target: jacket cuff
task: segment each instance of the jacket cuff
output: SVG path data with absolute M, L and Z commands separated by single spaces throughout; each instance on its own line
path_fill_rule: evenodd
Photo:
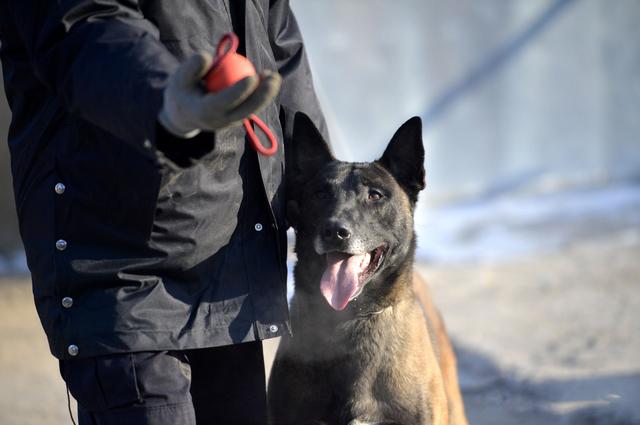
M 158 160 L 161 164 L 166 165 L 175 170 L 178 170 L 190 167 L 197 163 L 215 148 L 215 137 L 214 133 L 208 132 L 199 132 L 191 138 L 184 138 L 176 136 L 170 132 L 158 121 L 155 130 L 156 152 Z

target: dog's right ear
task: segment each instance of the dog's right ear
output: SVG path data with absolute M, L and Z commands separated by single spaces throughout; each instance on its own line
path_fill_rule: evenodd
M 297 199 L 299 190 L 328 163 L 335 160 L 331 152 L 329 147 L 316 127 L 309 117 L 305 114 L 301 112 L 296 112 L 294 120 L 294 125 L 291 143 L 287 146 L 286 159 L 286 176 L 288 199 Z
M 404 189 L 414 205 L 417 201 L 418 194 L 425 186 L 425 178 L 424 161 L 425 155 L 422 138 L 422 120 L 418 117 L 413 117 L 404 123 L 396 132 L 389 143 L 382 157 L 378 160 L 395 178 Z

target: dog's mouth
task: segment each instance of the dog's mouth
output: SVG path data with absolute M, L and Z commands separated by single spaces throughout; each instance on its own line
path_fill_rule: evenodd
M 327 266 L 321 279 L 320 288 L 323 295 L 332 308 L 339 311 L 345 309 L 349 302 L 360 295 L 366 283 L 380 268 L 384 260 L 387 249 L 386 245 L 381 245 L 370 252 L 359 254 L 355 254 L 339 252 L 330 252 L 326 253 Z

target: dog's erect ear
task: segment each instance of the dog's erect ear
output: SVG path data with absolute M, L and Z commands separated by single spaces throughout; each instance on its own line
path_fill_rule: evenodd
M 414 204 L 417 200 L 418 194 L 425 186 L 425 181 L 424 158 L 425 156 L 422 138 L 422 123 L 420 117 L 413 117 L 404 123 L 396 132 L 389 143 L 382 157 L 378 160 L 395 178 L 398 182 L 405 190 Z
M 286 153 L 286 177 L 288 189 L 293 197 L 308 180 L 317 174 L 322 167 L 334 159 L 329 147 L 316 127 L 309 117 L 303 113 L 299 112 L 295 114 L 292 138 L 291 142 Z

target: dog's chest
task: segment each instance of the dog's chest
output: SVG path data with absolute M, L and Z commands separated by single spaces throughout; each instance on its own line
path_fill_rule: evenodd
M 412 315 L 406 308 L 398 306 L 394 309 L 372 317 L 342 322 L 328 321 L 327 316 L 318 314 L 307 304 L 303 308 L 299 305 L 293 311 L 292 323 L 297 324 L 289 349 L 295 357 L 313 371 L 311 375 L 319 378 L 311 384 L 317 386 L 318 390 L 330 392 L 330 402 L 325 410 L 324 418 L 328 424 L 347 424 L 356 418 L 363 423 L 373 423 L 387 421 L 419 425 L 428 425 L 429 410 L 427 388 L 428 370 L 415 366 L 417 358 L 421 357 L 425 347 L 416 346 L 414 339 L 408 336 L 409 330 L 405 320 Z
M 332 363 L 324 375 L 331 378 L 331 387 L 335 390 L 335 406 L 343 406 L 342 419 L 350 419 L 367 420 L 372 422 L 393 420 L 399 423 L 424 424 L 427 409 L 424 381 L 410 372 L 402 362 L 406 357 L 403 351 L 402 341 L 378 329 L 371 329 L 372 334 L 363 333 L 361 328 L 356 338 L 352 337 L 350 342 L 351 350 L 345 357 Z

